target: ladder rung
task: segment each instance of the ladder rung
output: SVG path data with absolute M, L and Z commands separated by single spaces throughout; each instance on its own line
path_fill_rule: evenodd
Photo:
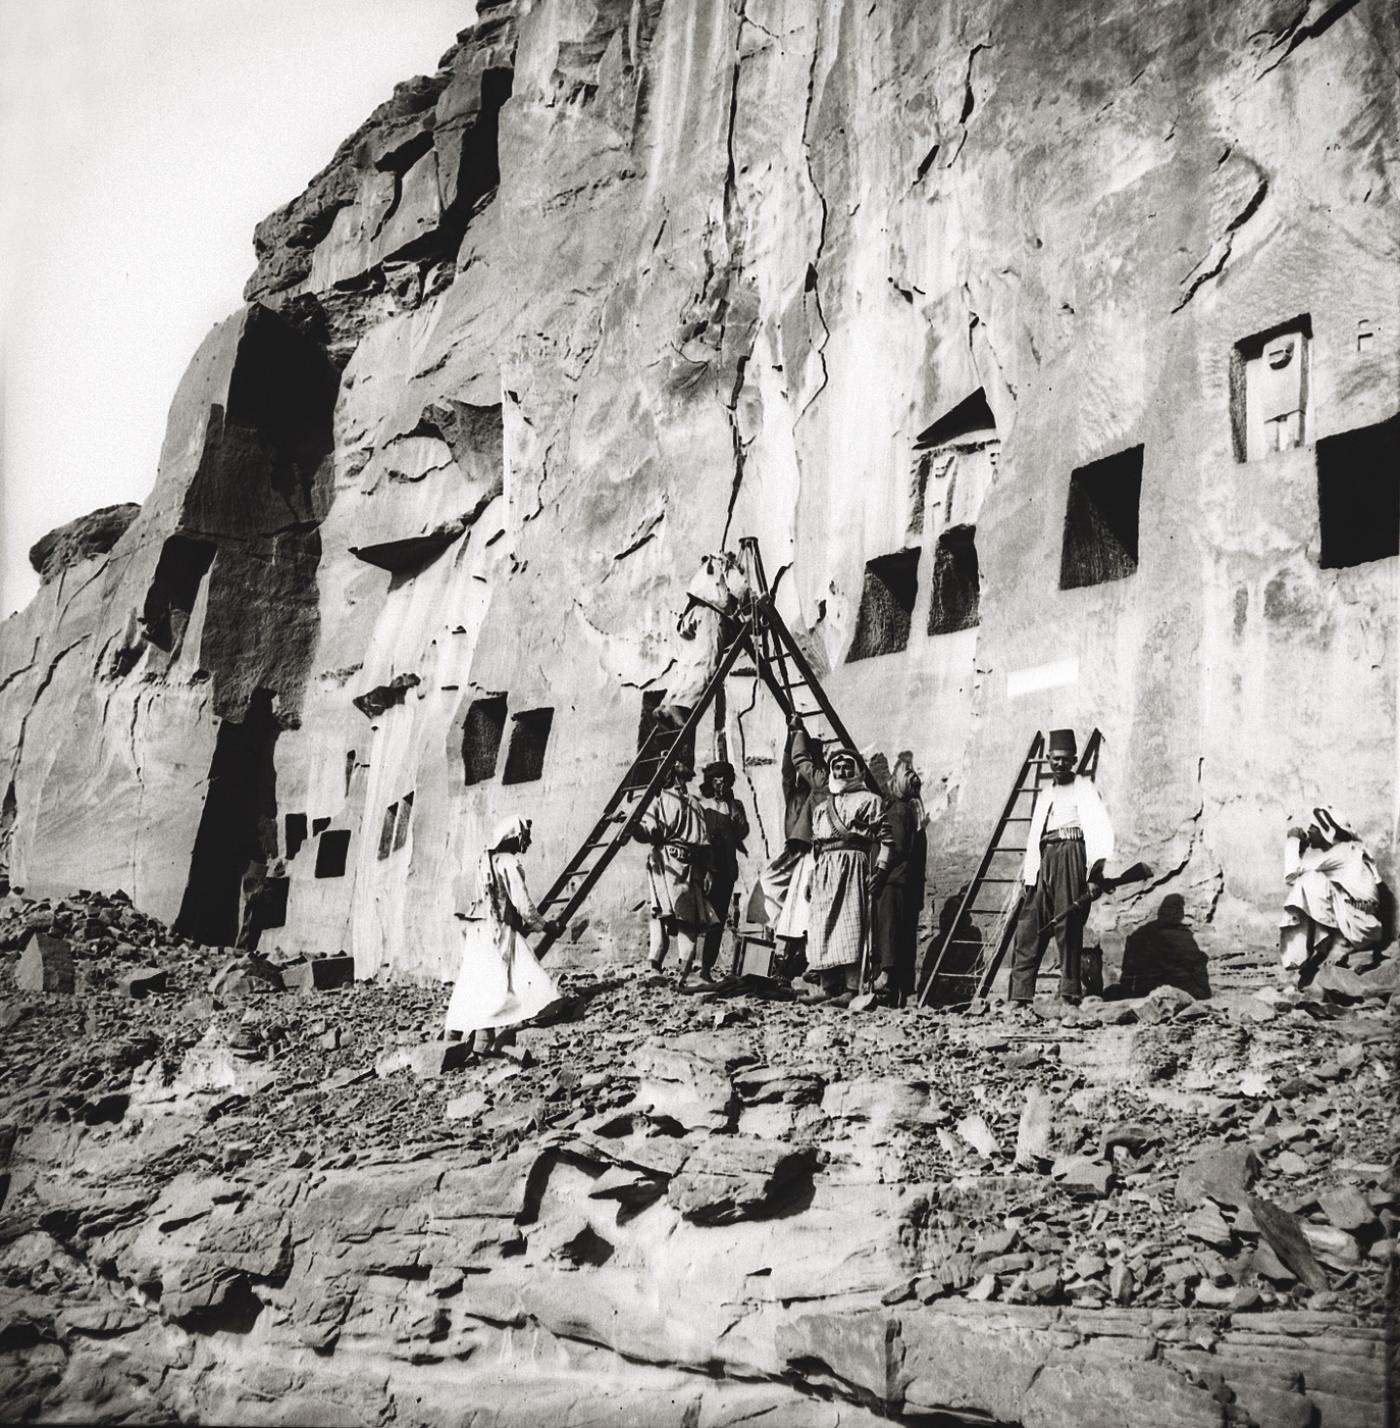
M 981 883 L 1008 884 L 1015 884 L 1020 879 L 1008 878 L 983 877 L 980 881 Z

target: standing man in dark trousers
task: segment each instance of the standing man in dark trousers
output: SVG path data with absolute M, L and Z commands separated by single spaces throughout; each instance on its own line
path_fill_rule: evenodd
M 1100 885 L 1105 862 L 1114 852 L 1114 831 L 1092 780 L 1074 773 L 1078 747 L 1073 730 L 1051 730 L 1048 740 L 1052 786 L 1037 791 L 1022 874 L 1027 891 L 1017 927 L 1010 981 L 1010 1000 L 1025 1006 L 1033 1000 L 1037 972 L 1052 936 L 1060 949 L 1059 997 L 1075 1004 L 1081 1000 L 1080 961 L 1088 906 L 1068 910 L 1091 889 Z
M 719 760 L 705 766 L 698 801 L 703 811 L 709 834 L 709 855 L 707 899 L 721 922 L 704 932 L 699 975 L 705 981 L 712 980 L 738 874 L 737 852 L 743 850 L 749 827 L 743 804 L 733 796 L 735 771 L 730 762 Z

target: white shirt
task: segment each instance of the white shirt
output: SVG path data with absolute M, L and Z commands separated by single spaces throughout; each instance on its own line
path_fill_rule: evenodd
M 1085 844 L 1086 866 L 1091 868 L 1098 860 L 1112 857 L 1115 843 L 1112 825 L 1093 781 L 1084 776 L 1077 776 L 1071 786 L 1054 785 L 1038 791 L 1029 827 L 1028 843 L 1023 864 L 1022 879 L 1026 886 L 1034 887 L 1040 870 L 1040 841 L 1048 826 L 1059 827 L 1078 825 L 1082 830 Z M 1064 795 L 1073 792 L 1076 817 L 1068 818 Z M 1060 821 L 1052 825 L 1048 824 L 1053 806 Z

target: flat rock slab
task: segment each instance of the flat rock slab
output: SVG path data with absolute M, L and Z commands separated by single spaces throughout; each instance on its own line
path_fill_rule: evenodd
M 283 985 L 289 990 L 327 990 L 354 984 L 354 958 L 349 956 L 332 956 L 296 963 L 282 969 L 281 977 Z
M 1195 1205 L 1206 1195 L 1219 1202 L 1236 1206 L 1244 1205 L 1258 1170 L 1258 1157 L 1250 1146 L 1243 1142 L 1217 1142 L 1200 1147 L 1190 1154 L 1177 1179 L 1173 1196 L 1178 1206 Z
M 167 971 L 151 968 L 141 968 L 127 974 L 120 979 L 119 986 L 123 994 L 133 999 L 139 999 L 166 992 L 169 988 Z
M 16 986 L 22 991 L 70 994 L 75 990 L 75 975 L 73 951 L 69 943 L 63 939 L 39 931 L 31 935 L 22 953 L 15 972 Z
M 814 1159 L 810 1152 L 793 1149 L 780 1142 L 745 1136 L 712 1136 L 701 1143 L 669 1185 L 667 1199 L 687 1220 L 706 1225 L 722 1225 L 775 1213 L 790 1199 L 801 1183 L 809 1181 Z
M 409 1047 L 396 1048 L 383 1053 L 376 1059 L 375 1074 L 382 1078 L 407 1069 L 418 1080 L 435 1078 L 463 1066 L 470 1058 L 470 1048 L 466 1042 L 440 1040 Z

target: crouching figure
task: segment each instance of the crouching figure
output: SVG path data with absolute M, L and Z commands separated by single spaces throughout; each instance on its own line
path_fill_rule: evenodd
M 1297 985 L 1306 987 L 1329 958 L 1379 946 L 1382 940 L 1378 875 L 1371 854 L 1334 808 L 1318 807 L 1307 827 L 1289 828 L 1285 875 L 1289 886 L 1281 932 L 1281 959 L 1284 969 L 1297 973 Z

